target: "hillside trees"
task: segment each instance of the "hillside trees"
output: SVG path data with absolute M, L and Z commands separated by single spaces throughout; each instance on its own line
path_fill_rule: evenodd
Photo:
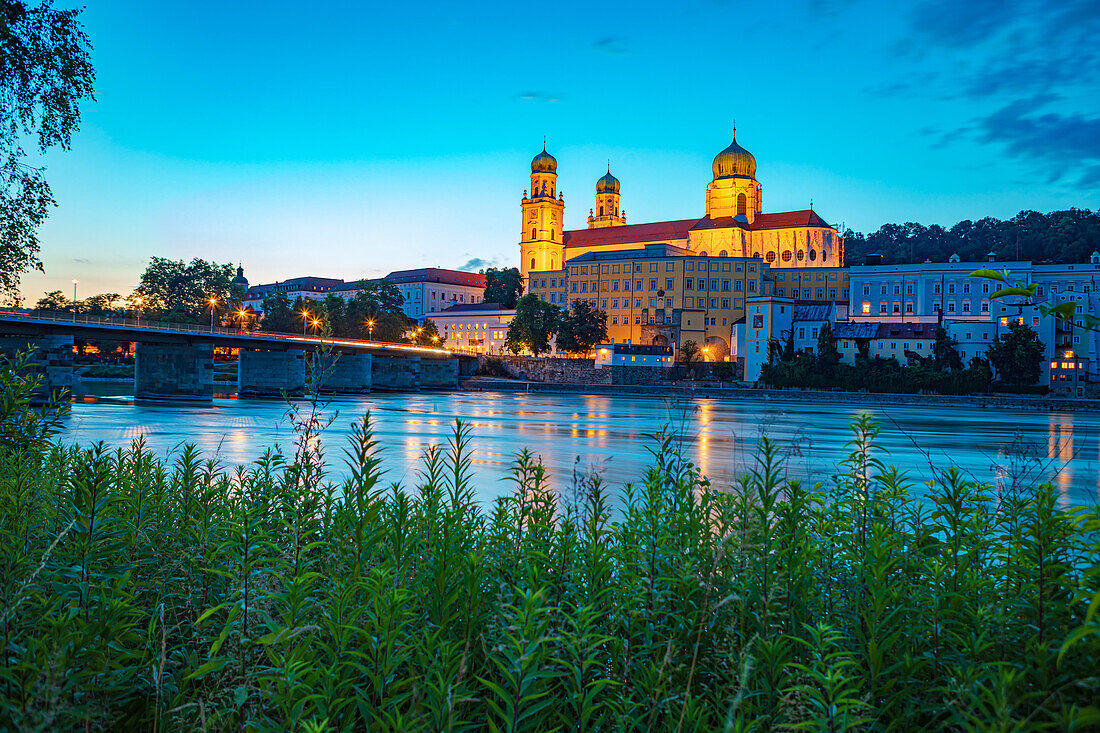
M 1044 347 L 1036 332 L 1029 325 L 1016 321 L 1009 322 L 1008 332 L 1001 333 L 989 348 L 987 354 L 990 364 L 996 371 L 998 379 L 1008 384 L 1029 385 L 1038 381 L 1041 375 Z
M 530 294 L 518 299 L 516 307 L 516 314 L 509 326 L 505 341 L 506 348 L 516 354 L 527 349 L 536 355 L 550 351 L 550 340 L 557 329 L 561 312 L 557 306 L 540 300 L 537 296 Z
M 518 268 L 489 268 L 485 271 L 486 281 L 486 287 L 484 291 L 484 302 L 492 302 L 499 303 L 505 309 L 515 308 L 516 304 L 524 289 L 522 276 Z

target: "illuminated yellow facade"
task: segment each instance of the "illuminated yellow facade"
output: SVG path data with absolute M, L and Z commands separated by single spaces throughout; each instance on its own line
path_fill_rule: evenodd
M 636 250 L 589 252 L 571 259 L 562 270 L 531 273 L 529 292 L 546 301 L 567 309 L 577 300 L 587 300 L 606 313 L 609 339 L 615 343 L 654 344 L 678 348 L 687 341 L 694 341 L 708 360 L 722 360 L 730 353 L 732 326 L 745 314 L 745 299 L 771 291 L 764 264 L 758 260 L 740 257 L 703 258 L 675 245 L 653 244 Z
M 595 206 L 590 210 L 586 229 L 563 231 L 564 198 L 557 188 L 557 160 L 544 149 L 532 160 L 530 195 L 526 190 L 522 199 L 521 270 L 524 276 L 561 269 L 565 262 L 585 253 L 636 250 L 655 244 L 669 244 L 687 251 L 690 255 L 761 259 L 774 269 L 791 268 L 841 268 L 844 263 L 844 243 L 835 229 L 811 209 L 770 214 L 763 211 L 762 186 L 756 178 L 756 160 L 735 140 L 715 157 L 712 166 L 712 181 L 707 185 L 704 217 L 642 224 L 627 224 L 620 200 L 620 183 L 609 171 L 597 181 Z

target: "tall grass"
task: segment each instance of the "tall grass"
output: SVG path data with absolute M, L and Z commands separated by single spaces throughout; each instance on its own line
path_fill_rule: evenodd
M 753 469 L 731 487 L 715 487 L 680 455 L 672 432 L 653 435 L 653 463 L 638 480 L 615 493 L 596 476 L 587 476 L 569 501 L 559 501 L 542 466 L 526 451 L 514 459 L 512 492 L 486 507 L 475 501 L 468 426 L 457 422 L 447 444 L 428 449 L 415 486 L 386 482 L 368 417 L 356 426 L 345 452 L 347 479 L 330 482 L 319 452 L 307 446 L 289 460 L 271 452 L 249 467 L 225 469 L 189 448 L 167 463 L 136 442 L 126 449 L 41 444 L 0 450 L 0 730 L 598 731 L 903 730 L 1084 730 L 1097 725 L 1100 639 L 1086 614 L 1100 584 L 1097 512 L 1063 508 L 1052 486 L 1004 498 L 949 467 L 916 498 L 906 477 L 876 461 L 876 427 L 863 416 L 855 421 L 848 456 L 835 473 L 812 485 L 787 478 L 777 445 L 763 439 Z

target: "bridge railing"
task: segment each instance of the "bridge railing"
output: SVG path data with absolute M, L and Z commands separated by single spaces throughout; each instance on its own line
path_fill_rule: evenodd
M 239 328 L 159 321 L 110 315 L 97 315 L 51 311 L 0 309 L 0 320 L 18 320 L 30 322 L 45 322 L 62 324 L 101 325 L 152 331 L 188 333 L 219 336 L 249 340 L 289 339 L 317 344 L 349 345 L 368 344 L 372 347 L 429 352 L 437 354 L 448 354 L 451 350 L 438 347 L 425 347 L 407 343 L 379 341 L 368 339 L 350 339 L 295 332 L 269 331 L 248 331 Z

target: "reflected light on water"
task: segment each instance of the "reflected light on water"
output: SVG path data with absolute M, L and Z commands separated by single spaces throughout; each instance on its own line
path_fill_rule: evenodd
M 413 483 L 425 449 L 433 443 L 445 447 L 455 418 L 473 418 L 471 435 L 479 498 L 487 502 L 509 490 L 503 479 L 517 452 L 527 446 L 541 459 L 554 489 L 569 487 L 574 467 L 597 466 L 612 488 L 640 478 L 652 459 L 653 436 L 665 423 L 683 431 L 682 452 L 721 488 L 728 486 L 750 465 L 759 438 L 768 434 L 788 459 L 788 476 L 825 481 L 845 456 L 851 419 L 861 411 L 859 406 L 766 400 L 727 401 L 704 399 L 677 400 L 632 396 L 481 393 L 391 393 L 334 399 L 327 410 L 340 413 L 321 438 L 334 482 L 347 475 L 342 453 L 352 425 L 370 410 L 387 480 Z M 953 463 L 979 480 L 994 481 L 1018 430 L 1044 461 L 1066 468 L 1053 476 L 1066 502 L 1092 504 L 1097 497 L 1100 415 L 1014 412 L 1012 422 L 993 410 L 876 406 L 866 409 L 882 424 L 877 457 L 908 472 L 917 493 L 930 475 L 929 463 Z M 195 442 L 206 456 L 218 456 L 226 465 L 252 461 L 277 444 L 291 451 L 296 437 L 286 417 L 287 405 L 278 399 L 214 400 L 213 406 L 155 405 L 122 398 L 75 401 L 62 440 L 86 443 L 101 440 L 112 446 L 125 446 L 143 434 L 150 448 L 163 454 L 186 442 Z

